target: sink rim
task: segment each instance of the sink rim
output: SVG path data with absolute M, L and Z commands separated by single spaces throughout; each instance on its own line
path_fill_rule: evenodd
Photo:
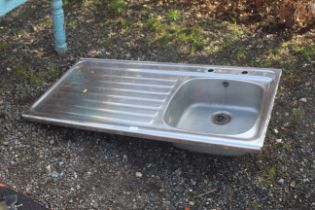
M 227 138 L 232 138 L 239 137 L 243 135 L 248 136 L 247 132 L 248 133 L 251 133 L 252 130 L 255 130 L 255 127 L 258 127 L 257 124 L 261 115 L 262 115 L 262 107 L 259 111 L 256 119 L 255 122 L 251 128 L 244 132 L 236 134 L 219 134 L 207 132 L 201 132 L 185 129 L 184 129 L 169 125 L 165 120 L 168 109 L 171 103 L 179 91 L 187 84 L 196 80 L 221 80 L 221 79 L 225 81 L 238 81 L 242 83 L 246 83 L 254 85 L 261 89 L 263 93 L 263 97 L 261 101 L 262 105 L 267 94 L 264 92 L 268 91 L 268 89 L 265 84 L 257 83 L 257 81 L 255 81 L 241 80 L 240 78 L 237 80 L 229 78 L 227 74 L 227 78 L 192 78 L 185 81 L 180 84 L 172 94 L 170 98 L 165 106 L 165 109 L 163 110 L 162 119 L 164 125 L 169 128 L 177 130 L 178 132 L 182 132 L 193 133 L 197 135 L 203 135 L 214 136 L 224 138 L 229 137 Z M 253 136 L 250 138 L 239 138 L 244 140 L 251 141 L 256 138 Z M 259 131 L 257 131 L 255 136 L 259 135 Z M 244 79 L 246 78 L 245 76 Z

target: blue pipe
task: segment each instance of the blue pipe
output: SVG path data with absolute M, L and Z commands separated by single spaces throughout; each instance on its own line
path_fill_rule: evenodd
M 65 53 L 67 50 L 66 37 L 65 33 L 64 18 L 63 5 L 62 0 L 52 0 L 51 7 L 52 5 L 53 13 L 52 17 L 53 19 L 54 32 L 55 44 L 55 49 L 58 54 L 61 55 L 65 54 Z

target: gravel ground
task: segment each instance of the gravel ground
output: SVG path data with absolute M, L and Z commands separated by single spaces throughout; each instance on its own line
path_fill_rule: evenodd
M 16 190 L 25 194 L 52 209 L 243 209 L 315 209 L 315 175 L 314 106 L 314 57 L 307 61 L 296 58 L 297 67 L 292 74 L 284 74 L 275 105 L 264 148 L 259 154 L 239 157 L 222 157 L 193 153 L 177 149 L 170 144 L 134 138 L 31 123 L 23 120 L 20 116 L 42 94 L 72 65 L 81 57 L 93 57 L 199 63 L 224 64 L 233 45 L 219 52 L 210 55 L 206 53 L 177 53 L 165 47 L 148 48 L 132 32 L 119 36 L 120 40 L 109 47 L 104 47 L 103 37 L 115 30 L 115 25 L 108 25 L 100 30 L 98 23 L 107 16 L 101 16 L 101 9 L 90 5 L 88 10 L 78 9 L 76 5 L 66 5 L 67 34 L 70 50 L 66 56 L 60 58 L 55 54 L 49 19 L 49 6 L 47 1 L 39 2 L 32 1 L 18 10 L 8 15 L 0 21 L 0 180 L 6 183 Z M 256 36 L 250 33 L 238 41 L 242 45 L 253 45 L 250 56 L 240 61 L 230 60 L 229 65 L 253 65 L 250 61 L 261 49 L 269 46 L 278 47 L 279 39 L 275 36 L 263 34 Z M 297 37 L 314 41 L 314 32 Z

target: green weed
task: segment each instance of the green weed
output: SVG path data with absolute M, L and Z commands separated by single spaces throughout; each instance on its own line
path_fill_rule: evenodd
M 251 205 L 254 210 L 258 210 L 262 209 L 262 205 L 257 202 L 258 201 L 253 201 Z
M 10 44 L 9 43 L 4 41 L 0 41 L 0 50 L 5 50 L 9 48 L 10 48 Z
M 241 37 L 245 34 L 244 31 L 244 29 L 239 25 L 235 23 L 233 24 L 228 24 L 227 27 L 230 32 L 232 32 L 233 35 L 240 38 Z
M 155 17 L 153 17 L 149 18 L 145 23 L 144 26 L 147 30 L 160 33 L 165 29 L 165 24 L 163 24 L 161 20 Z
M 77 4 L 83 3 L 81 2 L 84 0 L 63 0 L 64 5 Z
M 110 13 L 116 16 L 120 16 L 124 14 L 126 10 L 126 5 L 124 0 L 108 0 L 107 7 L 109 11 L 109 13 Z
M 304 59 L 308 61 L 309 62 L 314 62 L 315 60 L 315 45 L 306 45 L 308 46 L 302 45 L 292 45 L 291 48 L 292 46 L 292 51 L 295 53 L 302 55 Z
M 175 9 L 172 9 L 168 11 L 166 15 L 168 19 L 168 20 L 173 21 L 178 21 L 176 20 L 180 19 L 180 13 L 179 11 Z
M 41 85 L 47 81 L 48 81 L 55 78 L 59 73 L 56 65 L 54 64 L 49 65 L 45 71 L 37 72 L 31 72 L 27 66 L 25 68 L 22 64 L 18 64 L 14 66 L 13 65 L 12 72 L 13 76 L 17 78 L 19 80 L 25 80 L 35 85 Z
M 247 48 L 244 46 L 240 46 L 236 48 L 235 49 L 233 53 L 232 53 L 235 58 L 239 61 L 240 61 L 246 58 L 246 56 Z
M 270 166 L 265 169 L 267 170 L 262 171 L 262 173 L 259 178 L 259 179 L 264 185 L 268 186 L 272 185 L 275 181 L 277 172 L 277 170 L 275 166 Z
M 292 113 L 292 117 L 294 120 L 298 120 L 302 119 L 305 115 L 305 112 L 303 108 L 301 107 L 293 109 Z
M 12 67 L 12 73 L 16 78 L 21 79 L 27 79 L 28 75 L 27 73 L 28 69 L 24 66 L 21 64 L 16 64 L 16 65 Z
M 6 80 L 4 78 L 0 78 L 0 88 L 4 88 L 6 84 Z

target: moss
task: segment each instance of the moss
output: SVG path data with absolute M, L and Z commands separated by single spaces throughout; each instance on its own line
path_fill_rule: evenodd
M 0 41 L 0 50 L 5 50 L 9 48 L 10 48 L 10 44 L 9 43 L 4 41 Z
M 258 179 L 265 185 L 268 186 L 272 185 L 275 182 L 276 178 L 277 170 L 275 166 L 267 166 L 266 168 L 259 177 Z
M 285 48 L 289 50 L 292 55 L 305 60 L 312 63 L 313 62 L 315 62 L 315 44 L 312 44 L 302 43 L 296 40 L 292 40 L 284 42 L 281 44 L 281 48 L 283 49 Z
M 175 45 L 179 46 L 184 49 L 185 48 L 189 50 L 189 52 L 195 52 L 204 49 L 205 43 L 205 38 L 203 34 L 203 29 L 198 26 L 191 26 L 185 21 L 177 24 L 173 22 L 169 22 L 162 17 L 156 17 L 152 16 L 144 23 L 144 28 L 149 31 L 150 36 L 154 38 L 150 41 L 149 45 L 156 47 L 164 47 L 169 44 Z
M 150 14 L 148 10 L 144 9 L 142 9 L 139 14 L 139 18 L 142 20 L 148 19 Z
M 83 0 L 63 0 L 64 5 L 78 4 L 81 4 Z
M 108 0 L 107 6 L 108 10 L 109 13 L 115 16 L 120 16 L 124 14 L 126 10 L 126 5 L 124 0 Z
M 246 59 L 246 55 L 247 49 L 245 46 L 240 46 L 236 47 L 232 54 L 233 56 L 234 57 L 239 61 Z
M 294 120 L 298 120 L 302 119 L 305 115 L 305 112 L 303 108 L 301 107 L 293 109 L 292 114 L 293 121 Z
M 238 38 L 242 37 L 245 33 L 244 34 L 244 29 L 239 25 L 235 23 L 233 24 L 229 24 L 228 23 L 227 28 L 232 34 L 232 35 Z
M 289 76 L 291 74 L 295 73 L 294 71 L 298 62 L 298 60 L 295 56 L 291 55 L 289 50 L 288 47 L 284 46 L 277 47 L 273 46 L 269 47 L 268 45 L 268 48 L 264 50 L 264 52 L 261 59 L 258 63 L 259 66 L 268 68 L 271 67 L 276 68 L 280 68 L 282 69 L 285 76 Z
M 4 58 L 4 63 L 10 64 L 10 65 L 14 63 L 15 62 L 15 58 L 10 56 L 6 56 L 8 57 Z
M 52 25 L 52 20 L 51 16 L 48 15 L 39 20 L 39 24 L 41 24 L 45 26 L 49 26 Z M 68 22 L 67 20 L 66 24 Z
M 102 41 L 102 44 L 107 47 L 112 45 L 116 42 L 119 37 L 116 33 L 110 33 L 105 37 L 104 38 Z
M 257 202 L 258 201 L 253 201 L 251 205 L 252 209 L 257 210 L 258 210 L 262 209 L 262 205 Z
M 276 174 L 276 168 L 273 166 L 269 168 L 268 171 L 268 179 L 274 179 L 274 178 Z
M 199 51 L 203 49 L 205 45 L 204 38 L 201 32 L 203 30 L 197 27 L 191 27 L 193 28 L 186 29 L 180 32 L 179 36 L 178 36 L 180 44 L 187 43 L 190 45 L 190 50 L 194 52 L 197 51 Z
M 110 37 L 108 38 L 103 39 L 102 44 L 107 47 L 112 45 L 115 41 L 115 38 Z
M 77 24 L 75 20 L 68 20 L 66 23 L 67 26 L 66 27 L 70 29 L 74 29 L 75 28 Z
M 122 30 L 126 30 L 124 31 L 128 30 L 132 22 L 127 18 L 120 17 L 115 19 L 114 19 L 111 24 L 112 24 L 116 27 L 118 27 Z
M 28 65 L 24 66 L 21 64 L 16 64 L 12 69 L 12 73 L 15 78 L 21 81 L 25 80 L 35 85 L 41 85 L 47 81 L 48 81 L 57 77 L 59 74 L 57 66 L 54 64 L 50 64 L 47 68 L 46 70 L 39 72 L 33 72 L 26 66 Z
M 39 75 L 33 74 L 29 76 L 29 80 L 32 84 L 37 85 L 42 85 L 44 83 L 43 79 L 38 76 Z
M 165 28 L 165 24 L 163 24 L 161 20 L 155 17 L 153 17 L 149 18 L 144 24 L 144 27 L 148 30 L 153 32 L 157 32 L 159 33 L 163 32 L 163 31 Z
M 41 85 L 48 81 L 55 79 L 59 74 L 59 72 L 57 66 L 54 64 L 50 64 L 47 68 L 46 70 L 39 72 L 30 74 L 28 78 L 31 84 L 37 85 Z
M 52 79 L 56 78 L 59 74 L 60 73 L 57 65 L 55 64 L 50 64 L 47 69 L 47 72 L 45 74 L 46 79 Z
M 21 64 L 16 64 L 16 65 L 12 67 L 12 73 L 16 78 L 21 79 L 27 79 L 28 75 L 28 68 L 24 66 Z
M 6 82 L 4 78 L 0 78 L 0 88 L 4 88 L 6 86 Z
M 293 52 L 300 55 L 306 60 L 309 62 L 314 62 L 315 60 L 315 45 L 305 45 L 299 44 L 301 45 L 294 44 L 290 46 Z

